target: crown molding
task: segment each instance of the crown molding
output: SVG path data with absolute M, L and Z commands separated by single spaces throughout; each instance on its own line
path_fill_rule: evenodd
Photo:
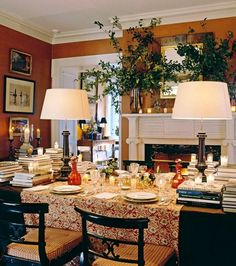
M 152 17 L 159 17 L 162 21 L 160 25 L 203 20 L 205 18 L 209 19 L 213 19 L 231 17 L 235 17 L 236 11 L 236 1 L 232 1 L 230 2 L 220 3 L 208 5 L 204 5 L 192 7 L 166 10 L 155 12 L 142 13 L 128 16 L 120 16 L 120 21 L 123 29 L 127 29 L 131 26 L 136 25 L 139 19 L 143 19 L 144 23 L 149 22 Z M 51 44 L 56 44 L 74 42 L 94 40 L 101 39 L 108 39 L 108 35 L 96 28 L 85 29 L 77 31 L 61 32 L 56 32 L 52 33 L 44 30 L 33 25 L 26 23 L 18 18 L 11 16 L 0 11 L 0 24 L 36 38 Z M 122 37 L 122 31 L 117 31 L 117 37 Z
M 12 16 L 1 11 L 0 12 L 0 24 L 17 31 L 35 38 L 51 44 L 52 42 L 53 34 L 43 30 L 43 29 L 40 28 L 31 24 L 26 23 L 20 19 Z

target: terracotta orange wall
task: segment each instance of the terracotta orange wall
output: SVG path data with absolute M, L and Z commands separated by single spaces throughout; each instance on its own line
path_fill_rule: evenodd
M 173 36 L 179 34 L 186 34 L 190 27 L 195 28 L 196 33 L 201 32 L 213 32 L 217 38 L 224 38 L 229 30 L 234 32 L 234 36 L 236 37 L 236 17 L 208 20 L 205 29 L 202 29 L 199 22 L 180 23 L 168 25 L 160 25 L 154 29 L 154 33 L 156 37 L 162 37 Z M 61 44 L 57 45 L 53 45 L 53 58 L 59 58 L 77 56 L 93 55 L 110 53 L 113 51 L 111 46 L 108 40 L 99 40 L 93 41 Z M 128 135 L 128 123 L 126 118 L 122 118 L 122 138 L 123 140 L 121 144 L 122 146 L 122 159 L 128 159 L 128 146 L 125 141 Z M 124 97 L 123 102 L 122 112 L 127 113 L 129 109 L 129 97 Z M 128 38 L 125 32 L 122 41 L 123 44 L 127 43 Z
M 50 147 L 50 121 L 46 120 L 40 120 L 40 114 L 46 89 L 51 87 L 51 67 L 52 45 L 16 31 L 0 25 L 0 33 L 1 37 L 0 44 L 0 91 L 1 89 L 0 106 L 1 109 L 0 114 L 0 159 L 5 159 L 8 155 L 9 144 L 8 141 L 9 119 L 11 117 L 25 117 L 29 118 L 30 124 L 34 124 L 35 132 L 36 134 L 36 128 L 41 128 L 41 145 L 44 147 Z M 35 109 L 34 114 L 6 113 L 3 112 L 4 91 L 4 75 L 36 81 L 35 94 Z M 18 49 L 17 50 L 28 53 L 32 55 L 32 74 L 29 76 L 13 73 L 9 71 L 10 61 L 9 63 L 10 55 L 10 48 Z M 14 137 L 14 145 L 17 149 L 20 145 L 19 141 L 19 137 Z

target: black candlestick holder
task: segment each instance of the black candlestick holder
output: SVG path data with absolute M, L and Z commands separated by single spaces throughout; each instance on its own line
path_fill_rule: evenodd
M 8 160 L 11 161 L 15 161 L 15 151 L 13 145 L 13 143 L 14 139 L 9 139 L 9 153 Z
M 34 138 L 36 139 L 36 147 L 40 147 L 40 142 L 41 138 L 39 137 Z

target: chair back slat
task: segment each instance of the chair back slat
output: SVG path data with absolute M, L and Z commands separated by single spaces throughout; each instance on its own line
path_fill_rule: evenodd
M 144 259 L 144 229 L 148 227 L 149 218 L 128 218 L 108 217 L 88 212 L 78 207 L 75 207 L 75 210 L 80 213 L 82 221 L 83 243 L 83 253 L 80 262 L 81 266 L 86 266 L 90 265 L 90 256 L 96 256 L 115 261 L 123 262 L 128 263 L 135 263 L 140 266 L 142 266 L 145 264 Z M 128 229 L 132 229 L 138 231 L 138 235 L 137 239 L 133 241 L 129 240 L 125 240 L 110 238 L 100 234 L 92 232 L 88 230 L 88 222 L 97 225 L 103 226 L 109 228 Z M 137 258 L 128 258 L 122 257 L 117 253 L 116 255 L 116 247 L 120 247 L 120 244 L 125 244 L 125 246 L 136 246 L 137 250 Z M 103 247 L 104 248 L 100 250 L 94 250 L 90 244 L 91 237 L 92 238 L 98 239 Z

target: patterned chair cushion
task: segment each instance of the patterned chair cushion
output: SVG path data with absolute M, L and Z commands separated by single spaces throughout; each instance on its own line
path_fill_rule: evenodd
M 161 246 L 149 244 L 145 244 L 144 249 L 145 266 L 163 266 L 167 262 L 169 258 L 175 255 L 175 250 L 169 247 Z M 116 250 L 116 254 L 118 254 L 123 258 L 137 259 L 137 247 L 130 246 L 120 245 L 120 247 L 115 249 Z M 125 266 L 136 265 L 138 264 L 133 264 L 121 262 L 118 262 L 101 258 L 99 258 L 94 261 L 92 265 L 95 266 Z
M 82 234 L 79 232 L 62 229 L 52 228 L 46 228 L 45 232 L 46 246 L 46 252 L 47 256 L 50 261 L 64 254 L 79 245 L 82 240 Z M 7 254 L 10 255 L 30 260 L 39 261 L 38 246 L 34 245 L 27 245 L 14 243 L 10 243 L 7 248 Z M 25 240 L 33 241 L 37 241 L 38 237 L 38 230 L 32 230 L 24 236 Z

